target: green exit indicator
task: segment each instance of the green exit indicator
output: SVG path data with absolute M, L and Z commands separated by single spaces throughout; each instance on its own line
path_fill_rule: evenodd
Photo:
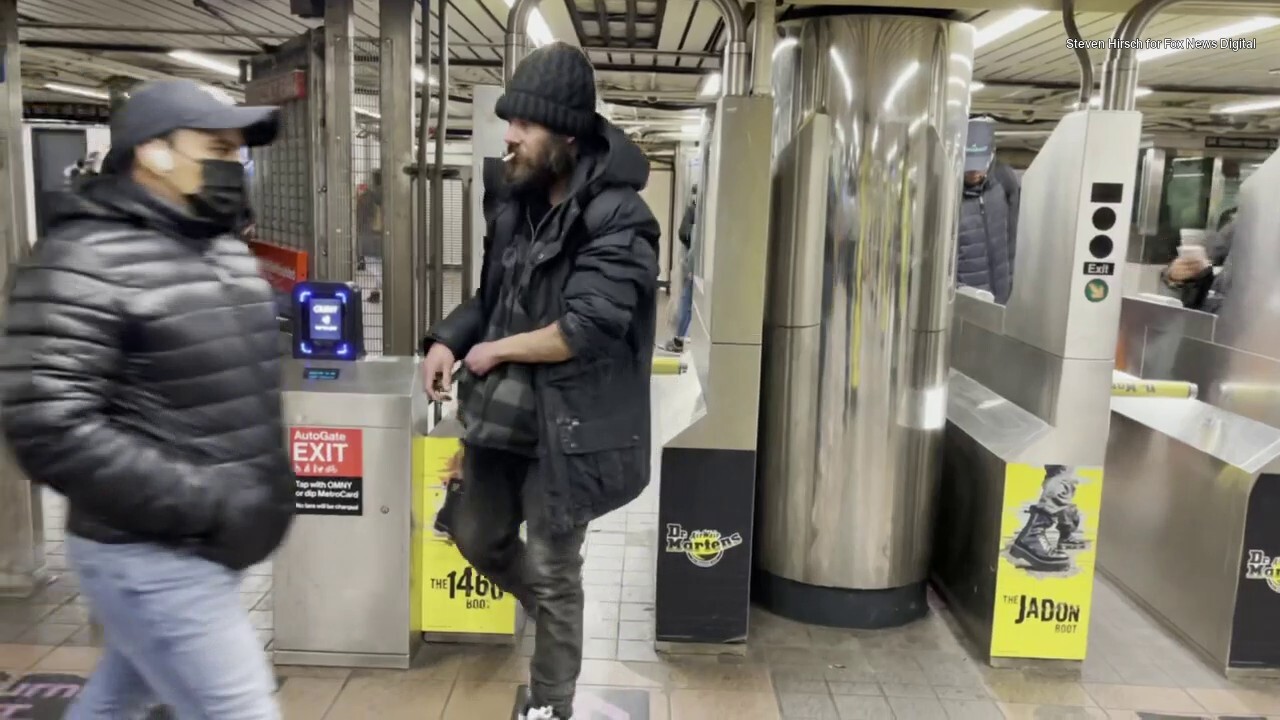
M 1109 294 L 1109 287 L 1105 280 L 1098 279 L 1093 279 L 1086 284 L 1084 290 L 1086 299 L 1094 303 L 1101 302 L 1107 298 Z

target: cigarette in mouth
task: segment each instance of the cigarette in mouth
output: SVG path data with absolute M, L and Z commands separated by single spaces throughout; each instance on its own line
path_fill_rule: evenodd
M 512 161 L 515 156 L 515 152 L 510 152 L 502 158 L 503 163 L 508 163 Z

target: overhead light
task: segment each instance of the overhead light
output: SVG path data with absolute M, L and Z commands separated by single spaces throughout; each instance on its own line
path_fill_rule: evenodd
M 1034 137 L 1047 136 L 1052 133 L 1052 129 L 1034 130 L 1008 130 L 996 129 L 994 135 L 1004 137 Z
M 108 93 L 84 87 L 59 83 L 46 83 L 44 87 L 49 90 L 56 92 L 101 100 L 109 100 L 110 96 Z
M 186 50 L 175 50 L 168 53 L 169 58 L 197 67 L 209 70 L 232 77 L 240 78 L 240 69 L 236 66 L 210 57 Z
M 986 87 L 985 84 L 979 81 L 973 81 L 970 85 L 970 91 L 973 92 L 981 91 Z
M 415 66 L 413 69 L 413 77 L 416 84 L 423 84 L 427 77 L 424 69 L 420 66 Z M 438 85 L 438 79 L 434 76 L 430 76 L 430 86 Z
M 1013 12 L 1001 19 L 983 28 L 977 32 L 975 43 L 975 49 L 980 48 L 1041 18 L 1048 14 L 1048 11 L 1027 9 L 1021 9 Z
M 1280 18 L 1262 17 L 1256 17 L 1241 22 L 1196 34 L 1190 37 L 1191 40 L 1216 41 L 1225 38 L 1234 38 L 1280 25 Z M 1162 47 L 1139 51 L 1136 55 L 1138 61 L 1143 62 L 1193 49 L 1192 45 L 1184 47 Z
M 534 9 L 529 17 L 525 33 L 534 45 L 540 47 L 548 44 L 554 41 L 554 36 L 539 10 Z M 509 9 L 514 5 L 515 0 L 504 0 Z
M 707 75 L 703 80 L 699 92 L 699 96 L 706 97 L 718 96 L 720 93 L 722 78 L 719 72 Z
M 1243 114 L 1266 111 L 1280 108 L 1280 97 L 1270 98 L 1236 103 L 1214 107 L 1212 112 L 1226 114 Z
M 1141 98 L 1153 94 L 1155 91 L 1149 88 L 1140 87 L 1135 89 L 1135 98 Z M 1102 105 L 1102 99 L 1100 94 L 1094 94 L 1090 101 L 1090 106 L 1094 108 L 1100 108 Z M 1070 110 L 1076 107 L 1077 103 L 1074 99 L 1065 106 Z

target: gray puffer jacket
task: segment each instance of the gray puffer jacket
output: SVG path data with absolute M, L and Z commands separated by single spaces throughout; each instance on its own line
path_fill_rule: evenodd
M 996 302 L 1003 304 L 1008 301 L 1012 288 L 1018 213 L 1020 198 L 1020 185 L 1012 170 L 1000 163 L 995 163 L 983 184 L 975 188 L 966 187 L 962 198 L 957 247 L 956 282 L 960 285 L 990 291 Z

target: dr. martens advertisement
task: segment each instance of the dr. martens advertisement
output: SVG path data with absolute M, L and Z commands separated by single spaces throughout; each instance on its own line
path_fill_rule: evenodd
M 1231 668 L 1256 670 L 1280 667 L 1280 625 L 1275 620 L 1280 603 L 1280 524 L 1275 519 L 1280 516 L 1280 476 L 1270 473 L 1259 476 L 1249 496 L 1233 621 L 1229 661 Z
M 1102 469 L 1057 465 L 1032 466 L 1011 464 L 1007 467 L 1004 491 L 1002 530 L 991 647 L 991 657 L 1068 660 L 1081 660 L 1085 658 L 1094 572 L 1099 511 L 1102 492 Z

